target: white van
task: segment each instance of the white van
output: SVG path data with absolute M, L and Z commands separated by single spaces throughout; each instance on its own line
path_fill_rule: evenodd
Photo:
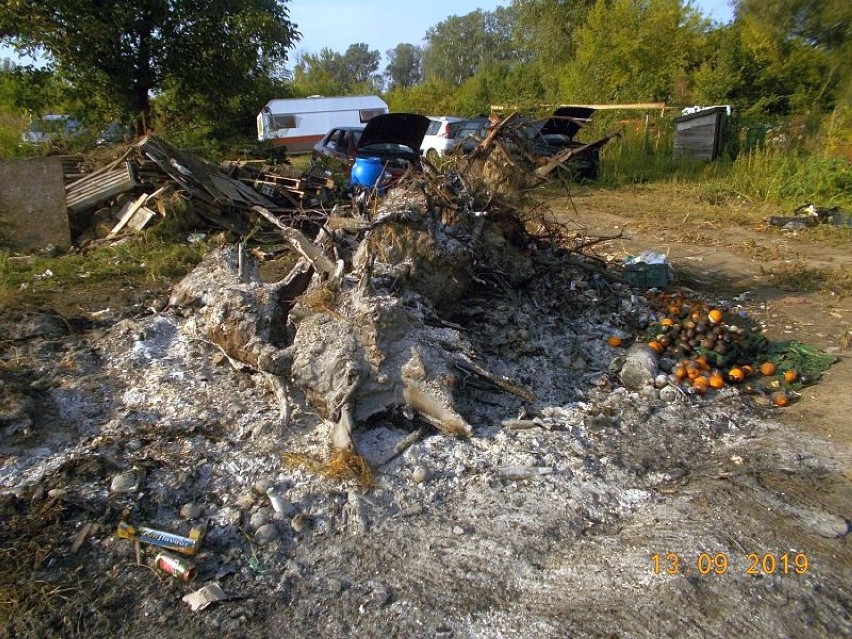
M 307 98 L 285 99 L 271 99 L 257 116 L 258 140 L 263 141 L 270 141 L 274 144 L 286 145 L 289 152 L 309 151 L 331 128 L 362 125 L 377 115 L 389 113 L 388 106 L 379 96 L 345 96 L 331 97 L 313 96 Z

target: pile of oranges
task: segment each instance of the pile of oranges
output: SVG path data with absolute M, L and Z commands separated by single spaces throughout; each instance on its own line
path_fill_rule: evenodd
M 763 336 L 726 322 L 724 312 L 701 302 L 687 301 L 681 294 L 660 293 L 652 301 L 659 310 L 658 319 L 651 324 L 646 335 L 648 346 L 659 355 L 664 369 L 670 373 L 667 383 L 689 388 L 696 394 L 704 396 L 709 390 L 718 390 L 730 385 L 741 385 L 746 392 L 755 392 L 757 387 L 748 380 L 756 375 L 773 379 L 776 375 L 776 366 L 768 360 L 758 364 L 760 352 L 767 343 Z M 777 406 L 786 406 L 791 398 L 780 386 L 770 393 L 770 401 Z M 791 383 L 799 379 L 796 370 L 786 370 L 783 375 L 784 382 Z M 621 340 L 615 336 L 607 339 L 609 346 L 621 346 Z

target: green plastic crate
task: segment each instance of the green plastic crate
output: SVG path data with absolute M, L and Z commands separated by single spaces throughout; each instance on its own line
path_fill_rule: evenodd
M 633 263 L 624 266 L 623 273 L 625 278 L 630 285 L 637 288 L 661 288 L 666 286 L 670 281 L 670 272 L 668 263 L 659 264 Z

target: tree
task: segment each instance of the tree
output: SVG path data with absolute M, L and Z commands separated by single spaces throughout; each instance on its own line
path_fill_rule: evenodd
M 512 23 L 514 14 L 508 9 L 499 8 L 494 12 L 475 11 L 462 16 L 452 16 L 428 29 L 425 38 L 427 42 L 423 55 L 423 70 L 425 78 L 436 79 L 458 86 L 487 64 L 515 58 L 515 49 L 512 37 Z
M 344 76 L 349 85 L 363 85 L 375 80 L 379 65 L 381 56 L 379 50 L 370 50 L 367 44 L 363 43 L 349 45 L 342 58 Z
M 752 109 L 782 114 L 794 111 L 830 109 L 843 94 L 844 88 L 848 92 L 852 78 L 848 62 L 852 57 L 852 5 L 842 0 L 739 0 L 736 9 L 736 25 L 739 31 L 742 45 L 754 68 L 741 89 L 750 100 Z
M 379 50 L 372 50 L 364 43 L 349 45 L 344 55 L 325 47 L 317 54 L 306 53 L 301 55 L 295 67 L 293 84 L 297 93 L 303 95 L 338 95 L 357 91 L 370 92 L 376 90 L 379 79 L 376 73 L 379 65 L 380 55 Z
M 586 23 L 575 32 L 576 55 L 566 66 L 562 90 L 564 99 L 595 102 L 658 101 L 682 101 L 688 96 L 683 81 L 699 63 L 700 43 L 710 24 L 693 9 L 679 0 L 598 0 L 587 16 Z
M 571 60 L 575 54 L 574 33 L 584 22 L 590 8 L 594 4 L 593 0 L 514 0 L 512 4 L 516 17 L 514 36 L 517 50 L 524 53 L 524 60 L 534 61 L 544 67 L 552 69 Z
M 388 50 L 386 54 L 389 61 L 385 69 L 385 76 L 387 80 L 389 90 L 396 88 L 408 88 L 420 82 L 422 78 L 421 62 L 422 52 L 420 47 L 407 43 L 400 43 L 394 49 Z
M 150 118 L 153 94 L 175 90 L 178 103 L 184 98 L 188 104 L 205 106 L 211 113 L 238 105 L 284 61 L 288 50 L 299 35 L 294 24 L 289 21 L 286 0 L 244 0 L 240 3 L 217 0 L 131 0 L 115 3 L 92 0 L 8 0 L 0 17 L 0 41 L 8 42 L 21 51 L 42 50 L 53 69 L 100 110 L 138 118 L 141 123 Z

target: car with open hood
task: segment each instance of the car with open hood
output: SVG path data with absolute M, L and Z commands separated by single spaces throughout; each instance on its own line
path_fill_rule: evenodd
M 595 109 L 587 107 L 573 106 L 559 107 L 546 119 L 529 123 L 524 129 L 524 133 L 530 143 L 529 148 L 536 157 L 551 157 L 569 148 L 580 148 L 586 144 L 575 139 L 577 135 L 591 119 Z M 584 179 L 593 180 L 598 177 L 600 166 L 599 147 L 580 151 L 570 159 L 567 165 L 575 175 Z
M 397 179 L 410 168 L 420 169 L 420 147 L 430 123 L 429 119 L 422 115 L 407 113 L 392 113 L 375 116 L 363 127 L 338 127 L 331 130 L 314 147 L 312 154 L 314 159 L 332 159 L 346 164 L 350 171 L 357 158 L 375 158 L 381 161 L 385 171 L 391 179 Z

